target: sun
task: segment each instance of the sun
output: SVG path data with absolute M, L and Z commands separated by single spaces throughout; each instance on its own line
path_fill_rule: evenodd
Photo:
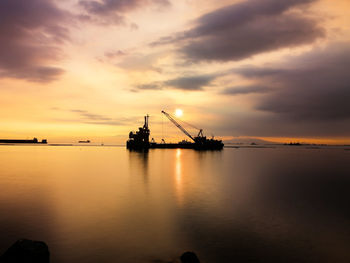
M 183 110 L 179 109 L 176 109 L 175 112 L 176 117 L 181 117 L 183 114 Z

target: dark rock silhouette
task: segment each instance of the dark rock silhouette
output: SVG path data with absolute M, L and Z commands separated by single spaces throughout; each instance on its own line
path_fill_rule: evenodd
M 180 256 L 181 262 L 182 263 L 200 263 L 199 259 L 198 258 L 194 252 L 188 252 L 190 251 L 183 253 L 181 257 Z
M 45 242 L 40 241 L 36 241 L 25 239 L 20 239 L 13 244 L 0 258 L 0 263 L 50 263 L 50 255 L 48 247 Z M 200 263 L 200 262 L 197 256 L 194 252 L 187 251 L 180 256 L 181 263 Z
M 48 246 L 44 242 L 25 239 L 20 239 L 13 244 L 0 258 L 0 263 L 49 263 L 49 253 Z

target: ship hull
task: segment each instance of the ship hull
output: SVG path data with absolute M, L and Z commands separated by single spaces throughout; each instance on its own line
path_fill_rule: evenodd
M 133 150 L 154 149 L 185 149 L 206 150 L 222 150 L 224 145 L 221 143 L 213 144 L 201 145 L 194 143 L 189 143 L 185 144 L 179 143 L 162 143 L 136 144 L 132 142 L 134 141 L 128 141 L 127 144 L 127 149 Z
M 153 148 L 158 149 L 156 148 L 165 149 L 172 149 L 176 148 L 185 149 L 206 150 L 222 150 L 223 148 L 223 144 L 211 145 L 201 145 L 194 143 L 185 144 L 177 143 L 170 143 L 160 144 L 155 143 L 150 145 L 151 150 Z
M 14 144 L 47 144 L 46 140 L 40 142 L 36 140 L 24 140 L 8 139 L 0 139 L 0 143 L 9 144 L 7 143 Z

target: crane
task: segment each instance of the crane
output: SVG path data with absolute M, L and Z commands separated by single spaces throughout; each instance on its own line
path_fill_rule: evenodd
M 202 129 L 199 129 L 199 132 L 197 137 L 195 138 L 192 137 L 190 133 L 179 124 L 170 114 L 162 110 L 161 113 L 162 113 L 177 127 L 186 135 L 190 138 L 195 142 L 197 141 L 196 138 L 199 137 L 203 137 Z M 193 127 L 192 124 L 191 126 Z

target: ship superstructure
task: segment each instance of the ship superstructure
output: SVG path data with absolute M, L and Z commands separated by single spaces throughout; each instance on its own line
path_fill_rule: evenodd
M 149 117 L 147 114 L 144 118 L 144 123 L 143 127 L 139 127 L 139 130 L 135 132 L 131 131 L 129 134 L 129 139 L 127 142 L 127 148 L 130 149 L 148 149 L 150 146 L 149 138 L 150 134 L 150 131 L 148 127 L 148 121 Z

